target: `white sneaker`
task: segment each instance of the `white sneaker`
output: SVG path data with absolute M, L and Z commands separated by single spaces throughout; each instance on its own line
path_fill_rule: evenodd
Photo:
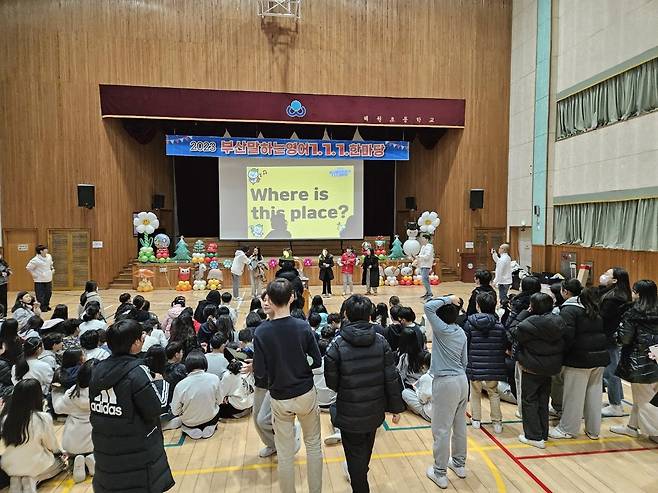
M 436 484 L 439 488 L 443 489 L 447 489 L 448 485 L 448 480 L 446 476 L 437 476 L 434 470 L 434 466 L 429 466 L 426 472 L 426 476 Z
M 448 468 L 452 470 L 458 477 L 462 479 L 466 478 L 466 471 L 464 466 L 459 467 L 455 465 L 452 458 L 450 458 L 448 462 Z
M 85 463 L 89 476 L 94 476 L 95 474 L 95 458 L 93 454 L 93 453 L 86 456 L 85 457 Z
M 259 451 L 258 456 L 261 458 L 266 458 L 271 456 L 277 454 L 277 452 L 276 448 L 272 448 L 272 447 L 267 446 L 265 447 Z
M 17 476 L 10 477 L 9 493 L 22 493 L 23 488 L 22 487 L 22 482 L 21 477 Z
M 554 408 L 552 405 L 549 405 L 549 416 L 554 417 L 560 417 L 562 413 Z
M 520 411 L 519 412 L 518 407 L 516 411 L 515 410 L 515 415 L 518 419 L 522 419 L 522 415 Z
M 494 422 L 493 425 L 494 433 L 497 434 L 501 434 L 503 431 L 503 424 L 500 422 Z
M 325 445 L 334 445 L 341 442 L 342 440 L 341 434 L 340 430 L 337 430 L 334 434 L 327 436 L 324 440 Z
M 625 413 L 622 405 L 609 405 L 604 407 L 601 412 L 602 416 L 607 417 L 623 417 Z
M 527 439 L 523 434 L 518 435 L 518 440 L 523 443 L 532 446 L 542 449 L 545 449 L 546 447 L 544 440 L 539 440 L 539 441 Z
M 638 438 L 640 434 L 638 430 L 630 427 L 626 425 L 616 425 L 610 427 L 610 431 L 613 433 L 628 436 L 634 438 Z
M 86 478 L 85 463 L 85 457 L 82 455 L 78 455 L 74 457 L 73 474 L 73 479 L 75 483 L 79 483 L 83 482 Z
M 472 420 L 472 427 L 475 429 L 480 429 L 481 427 L 481 421 L 479 420 Z
M 345 460 L 341 463 L 341 465 L 344 475 L 345 478 L 348 483 L 351 483 L 351 478 L 349 472 L 348 466 Z
M 588 438 L 592 440 L 599 440 L 599 435 L 595 435 L 590 433 L 586 431 L 585 433 Z
M 183 433 L 187 434 L 191 439 L 198 440 L 202 438 L 203 438 L 203 431 L 197 428 L 189 428 L 183 425 L 181 428 Z
M 209 425 L 211 426 L 206 426 L 202 431 L 202 438 L 207 439 L 212 437 L 216 431 L 217 425 Z
M 182 421 L 180 417 L 174 417 L 174 418 L 170 420 L 162 425 L 162 430 L 164 431 L 168 430 L 172 430 L 180 428 L 182 425 Z
M 549 429 L 549 437 L 555 439 L 571 439 L 575 438 L 574 436 L 561 430 L 558 425 L 558 427 L 553 427 Z

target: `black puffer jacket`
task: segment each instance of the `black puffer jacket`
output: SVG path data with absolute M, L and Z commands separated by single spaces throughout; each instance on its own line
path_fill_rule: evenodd
M 603 322 L 605 332 L 608 336 L 608 347 L 617 347 L 616 335 L 623 313 L 630 307 L 629 300 L 620 294 L 614 288 L 606 291 L 600 291 L 599 311 Z
M 14 387 L 11 376 L 11 372 L 12 364 L 8 361 L 3 358 L 0 358 L 0 398 L 5 398 L 13 393 L 13 387 Z
M 622 345 L 620 361 L 616 373 L 621 378 L 631 383 L 639 383 L 646 384 L 658 382 L 658 363 L 648 357 L 649 347 L 658 343 L 658 312 L 642 312 L 634 306 L 624 313 L 618 333 L 619 341 Z
M 598 315 L 593 319 L 588 317 L 584 306 L 579 302 L 579 298 L 574 297 L 565 301 L 560 308 L 560 315 L 565 324 L 564 338 L 565 342 L 565 353 L 562 365 L 575 368 L 589 368 L 606 367 L 610 362 L 608 350 L 608 335 L 605 331 L 602 318 Z
M 162 400 L 152 382 L 148 369 L 134 356 L 112 356 L 96 365 L 92 374 L 89 390 L 91 413 L 92 437 L 96 467 L 93 486 L 95 492 L 149 493 L 163 492 L 175 486 L 164 449 L 160 420 Z
M 477 308 L 476 299 L 479 294 L 487 293 L 490 294 L 497 300 L 497 295 L 495 290 L 492 286 L 488 285 L 482 285 L 476 287 L 472 292 L 469 300 L 467 308 L 466 313 L 469 316 L 477 313 Z
M 401 396 L 402 384 L 395 366 L 394 357 L 384 337 L 376 333 L 374 326 L 364 321 L 345 324 L 338 335 L 327 349 L 324 359 L 324 370 L 327 387 L 337 392 L 335 426 L 344 431 L 363 432 L 377 429 L 385 419 L 385 412 L 399 413 L 404 410 L 405 406 Z
M 561 370 L 564 350 L 564 323 L 560 316 L 549 313 L 542 315 L 531 315 L 524 320 L 511 330 L 511 337 L 518 342 L 517 360 L 523 367 L 531 373 L 547 376 L 558 374 Z
M 303 308 L 304 302 L 303 298 L 304 286 L 299 274 L 299 271 L 293 267 L 290 267 L 286 262 L 275 274 L 275 278 L 283 278 L 291 282 L 293 290 L 296 298 L 291 305 L 291 310 L 297 308 Z
M 468 364 L 466 372 L 470 381 L 507 381 L 507 369 L 505 364 L 507 343 L 506 331 L 494 314 L 477 313 L 468 317 L 464 330 L 467 336 L 468 346 Z
M 517 319 L 523 312 L 529 308 L 531 293 L 522 291 L 512 298 L 509 304 L 509 307 L 503 316 L 502 323 L 508 329 L 510 329 L 518 323 Z

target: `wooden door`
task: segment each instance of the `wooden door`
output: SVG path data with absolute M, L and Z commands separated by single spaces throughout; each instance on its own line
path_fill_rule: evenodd
M 32 278 L 25 268 L 30 259 L 35 255 L 35 249 L 38 240 L 36 229 L 4 229 L 4 255 L 12 271 L 12 275 L 9 279 L 8 288 L 10 291 L 33 290 L 34 286 Z
M 48 241 L 49 251 L 53 258 L 55 273 L 53 279 L 53 290 L 66 290 L 83 289 L 86 281 L 90 279 L 90 234 L 88 229 L 49 229 L 48 234 Z
M 482 269 L 494 270 L 495 266 L 490 251 L 492 248 L 497 250 L 500 245 L 506 242 L 506 232 L 505 228 L 475 228 L 475 249 L 477 268 Z

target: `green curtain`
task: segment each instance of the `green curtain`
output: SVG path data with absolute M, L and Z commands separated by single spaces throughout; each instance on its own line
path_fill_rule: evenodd
M 590 130 L 638 116 L 658 109 L 658 57 L 559 101 L 557 105 L 557 140 L 573 136 Z
M 598 247 L 631 250 L 658 251 L 658 198 L 650 198 L 628 201 L 556 205 L 554 209 L 554 244 L 573 244 L 588 247 Z

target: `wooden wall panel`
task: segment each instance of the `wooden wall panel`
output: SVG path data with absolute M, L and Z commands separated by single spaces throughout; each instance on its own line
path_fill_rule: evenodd
M 627 269 L 632 283 L 641 279 L 658 279 L 658 252 L 618 250 L 599 248 L 587 248 L 569 245 L 551 245 L 547 246 L 533 246 L 533 271 L 546 271 L 555 272 L 559 271 L 560 255 L 564 252 L 575 252 L 577 256 L 577 262 L 592 262 L 594 267 L 594 278 L 598 280 L 598 276 L 606 270 L 613 267 L 621 267 Z
M 92 275 L 104 286 L 134 253 L 130 221 L 132 212 L 149 208 L 152 193 L 163 193 L 170 208 L 173 192 L 172 173 L 160 140 L 145 147 L 133 142 L 117 122 L 100 121 L 98 83 L 385 96 L 466 98 L 466 130 L 449 132 L 432 152 L 414 145 L 412 159 L 398 174 L 399 196 L 417 195 L 420 207 L 438 209 L 443 221 L 439 234 L 439 249 L 448 263 L 455 265 L 461 248 L 476 226 L 505 227 L 507 140 L 512 0 L 316 0 L 302 4 L 302 21 L 296 25 L 288 20 L 260 21 L 254 0 L 222 0 L 123 2 L 4 0 L 0 5 L 0 138 L 2 149 L 2 227 L 38 227 L 40 239 L 45 241 L 47 228 L 90 228 L 93 240 L 103 240 L 106 248 L 92 251 Z M 87 182 L 96 184 L 97 206 L 92 212 L 75 207 L 75 183 Z M 468 188 L 486 188 L 486 210 L 472 214 L 466 206 Z

